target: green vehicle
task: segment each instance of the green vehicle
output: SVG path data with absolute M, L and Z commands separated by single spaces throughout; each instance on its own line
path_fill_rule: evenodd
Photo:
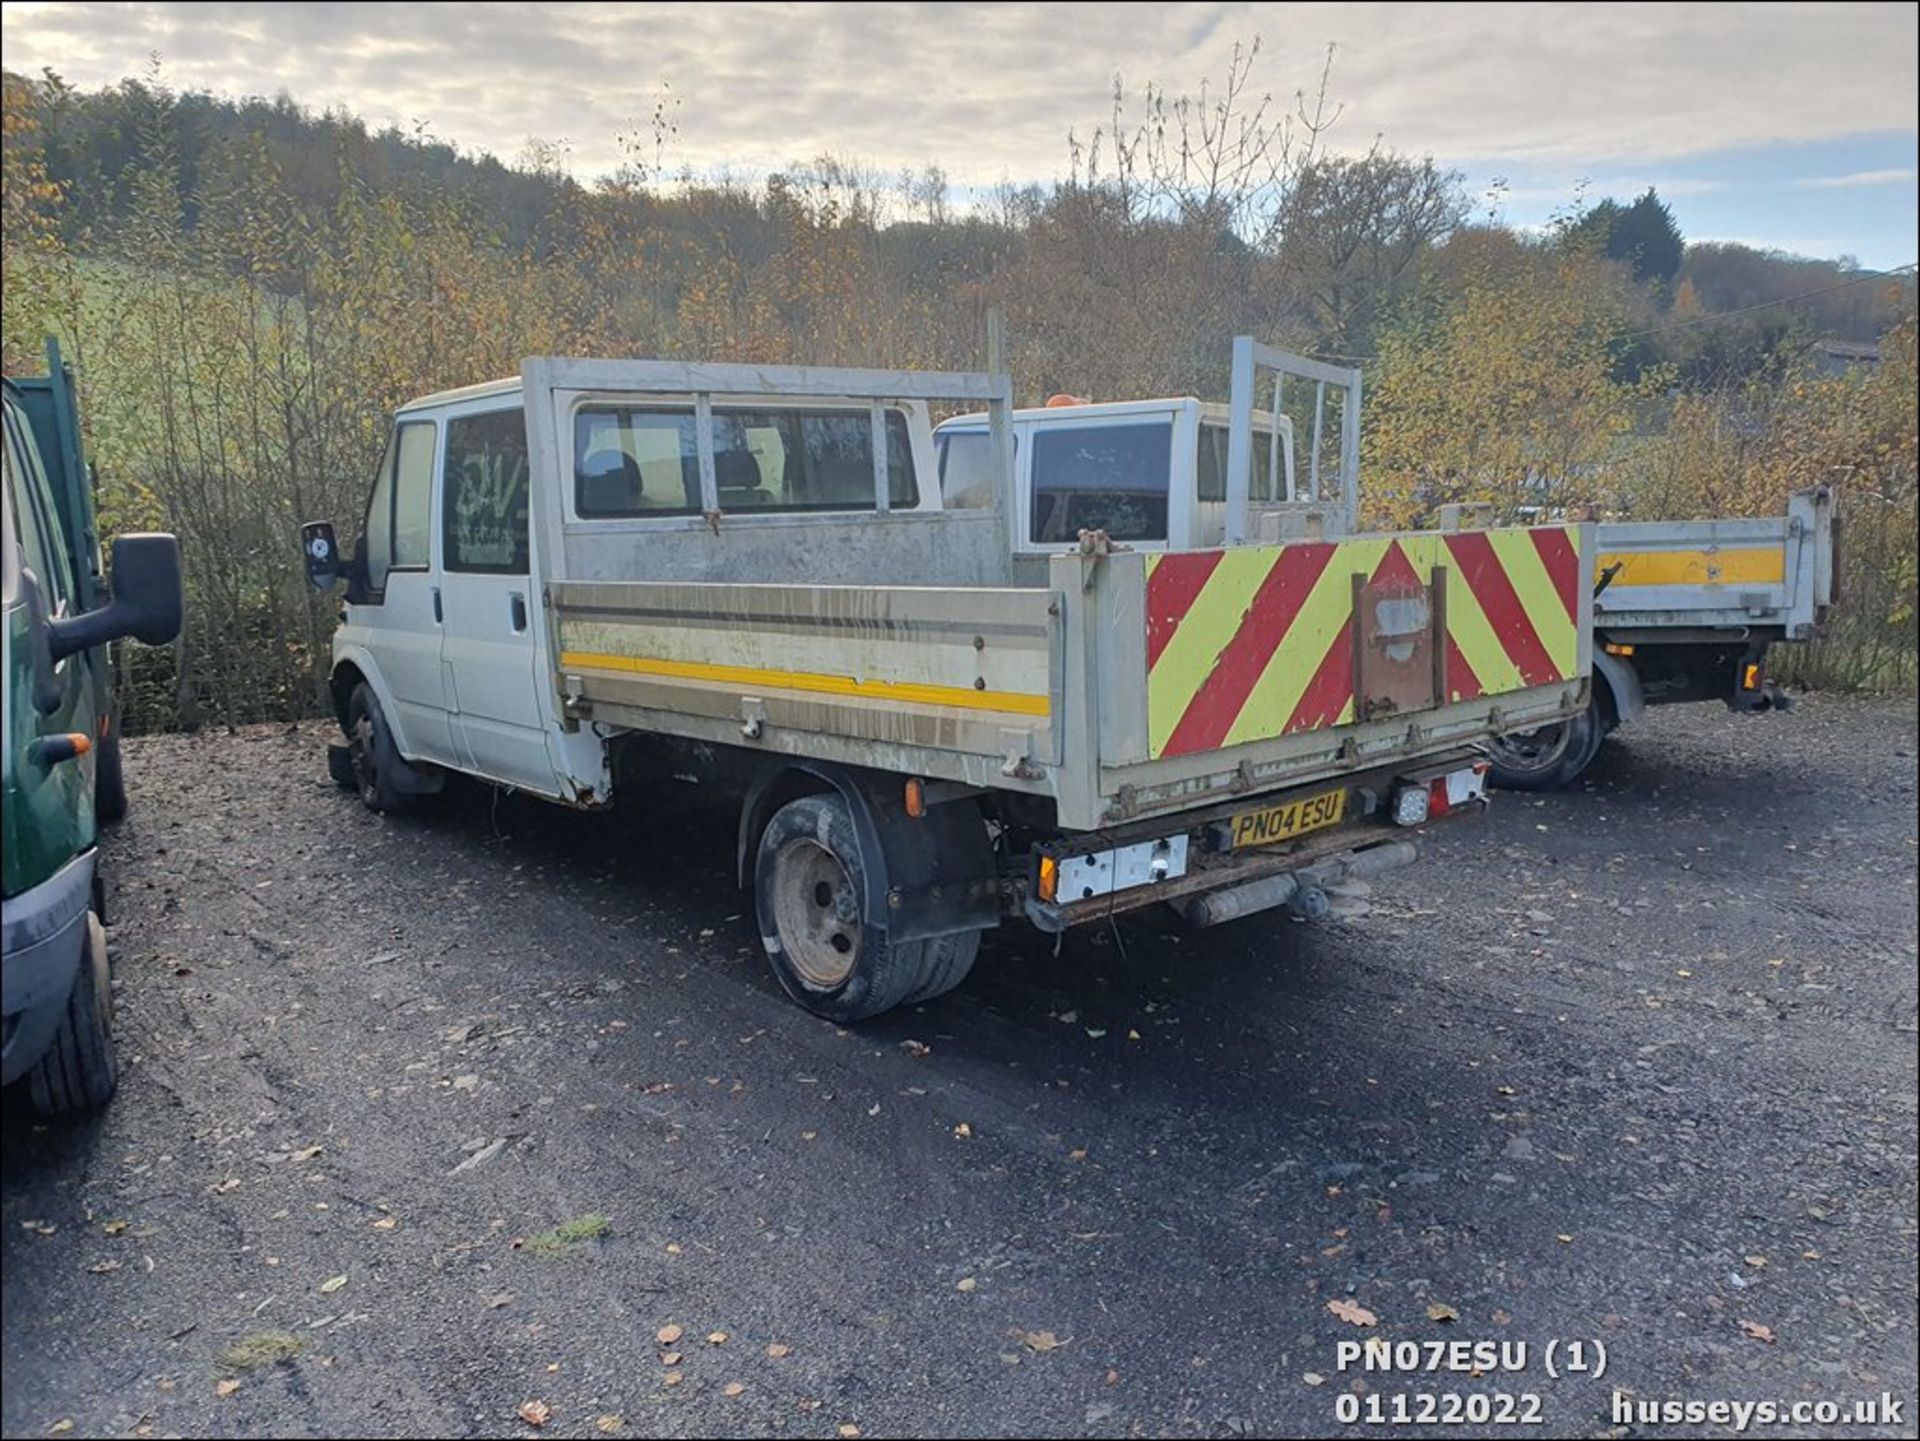
M 50 340 L 48 375 L 4 381 L 4 536 L 0 543 L 0 588 L 4 602 L 4 749 L 0 749 L 0 882 L 0 1010 L 5 1018 L 0 1083 L 26 1082 L 34 1109 L 50 1117 L 72 1116 L 106 1104 L 117 1084 L 110 980 L 97 845 L 99 828 L 125 811 L 107 643 L 129 636 L 153 645 L 171 641 L 180 629 L 182 594 L 178 546 L 171 534 L 124 534 L 112 544 L 111 595 L 101 568 L 89 477 L 82 453 L 71 377 Z

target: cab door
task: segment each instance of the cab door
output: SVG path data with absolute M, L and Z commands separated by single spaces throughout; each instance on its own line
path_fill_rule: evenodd
M 538 605 L 531 582 L 529 540 L 529 456 L 523 406 L 498 407 L 448 417 L 441 486 L 443 640 L 441 653 L 462 767 L 492 780 L 553 797 L 561 790 L 548 748 L 546 691 L 537 664 Z
M 369 650 L 388 691 L 392 713 L 388 716 L 403 756 L 452 765 L 456 756 L 441 663 L 443 602 L 432 556 L 432 510 L 438 426 L 430 419 L 402 419 L 396 426 L 371 498 L 363 534 L 365 589 L 353 600 L 351 621 L 366 632 Z

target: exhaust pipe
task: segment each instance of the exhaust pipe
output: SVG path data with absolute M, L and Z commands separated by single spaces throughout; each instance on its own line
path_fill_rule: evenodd
M 1312 918 L 1325 914 L 1326 890 L 1345 881 L 1374 877 L 1412 864 L 1420 855 L 1413 841 L 1399 840 L 1331 859 L 1299 871 L 1277 874 L 1186 899 L 1178 904 L 1185 919 L 1196 928 L 1205 928 L 1290 903 Z

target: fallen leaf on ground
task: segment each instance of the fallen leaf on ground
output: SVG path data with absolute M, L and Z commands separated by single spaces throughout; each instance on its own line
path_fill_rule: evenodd
M 843 1423 L 837 1427 L 837 1435 L 842 1438 L 846 1438 L 850 1441 L 861 1436 L 860 1428 L 856 1425 L 849 1423 Z
M 978 1282 L 974 1277 L 964 1277 L 957 1284 L 957 1289 L 965 1294 L 977 1290 Z
M 683 1358 L 681 1353 L 677 1351 L 669 1351 L 660 1354 L 660 1360 L 663 1365 L 669 1367 L 679 1366 Z
M 708 1333 L 706 1340 L 711 1345 L 717 1345 L 724 1344 L 729 1338 L 729 1334 L 723 1331 L 717 1330 Z
M 110 1236 L 118 1236 L 128 1229 L 129 1222 L 124 1219 L 116 1219 L 105 1223 L 102 1228 L 103 1232 Z
M 663 1384 L 670 1387 L 681 1385 L 684 1378 L 682 1373 L 678 1371 L 668 1371 L 663 1378 Z
M 64 1434 L 75 1429 L 72 1419 L 64 1418 L 52 1424 L 48 1429 L 48 1434 L 55 1435 Z
M 545 1402 L 538 1400 L 530 1400 L 522 1402 L 516 1411 L 521 1420 L 534 1427 L 544 1427 L 551 1418 L 551 1409 Z
M 493 1309 L 503 1308 L 511 1303 L 515 1298 L 515 1293 L 502 1291 L 489 1296 L 488 1303 L 489 1307 Z
M 93 1274 L 108 1274 L 116 1271 L 121 1268 L 122 1263 L 117 1260 L 108 1259 L 92 1264 L 86 1269 Z
M 1746 1335 L 1754 1339 L 1770 1344 L 1775 1343 L 1775 1333 L 1766 1325 L 1752 1321 L 1742 1320 L 1739 1324 Z
M 917 1058 L 925 1057 L 931 1053 L 931 1047 L 917 1040 L 910 1039 L 901 1041 L 900 1046 L 911 1055 Z
M 746 1388 L 742 1383 L 735 1381 L 726 1384 L 723 1388 L 723 1394 L 729 1397 L 737 1397 L 744 1393 Z
M 1067 1343 L 1062 1341 L 1051 1331 L 1025 1332 L 1021 1339 L 1028 1348 L 1037 1353 L 1043 1354 L 1059 1348 Z
M 1356 1326 L 1371 1327 L 1377 1325 L 1377 1316 L 1369 1310 L 1356 1302 L 1344 1298 L 1340 1298 L 1327 1302 L 1327 1309 L 1336 1318 Z
M 608 1413 L 597 1417 L 595 1423 L 596 1429 L 605 1433 L 615 1432 L 623 1428 L 625 1424 L 624 1417 L 618 1414 Z
M 1457 1321 L 1460 1313 L 1455 1308 L 1445 1302 L 1430 1302 L 1427 1308 L 1427 1316 L 1431 1321 L 1442 1323 Z
M 373 1228 L 387 1230 L 396 1229 L 398 1222 L 397 1217 L 387 1216 L 372 1222 Z
M 318 1291 L 323 1294 L 330 1294 L 339 1290 L 347 1285 L 349 1277 L 345 1273 L 331 1278 L 321 1284 Z
M 966 1139 L 971 1137 L 973 1133 L 969 1124 L 965 1122 L 961 1122 L 954 1127 L 953 1133 L 956 1138 Z
M 217 1382 L 215 1388 L 216 1396 L 224 1398 L 233 1394 L 240 1389 L 241 1384 L 238 1380 L 230 1379 L 222 1379 Z
M 212 1194 L 226 1194 L 238 1188 L 241 1183 L 240 1178 L 230 1178 L 215 1185 L 211 1188 Z
M 785 1358 L 791 1354 L 792 1348 L 788 1345 L 776 1342 L 768 1345 L 765 1352 L 770 1358 L 777 1359 Z
M 292 1161 L 303 1162 L 311 1160 L 322 1154 L 324 1148 L 319 1145 L 314 1145 L 294 1151 L 291 1156 Z
M 1302 1378 L 1305 1384 L 1312 1387 L 1317 1387 L 1324 1384 L 1325 1378 L 1322 1374 L 1313 1372 L 1305 1372 Z
M 659 1329 L 656 1334 L 656 1341 L 662 1345 L 670 1345 L 679 1340 L 684 1333 L 682 1326 L 670 1324 Z

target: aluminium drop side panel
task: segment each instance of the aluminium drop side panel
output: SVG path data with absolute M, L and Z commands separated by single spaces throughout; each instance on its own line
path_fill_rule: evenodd
M 1832 551 L 1832 493 L 1823 489 L 1796 493 L 1785 516 L 1674 522 L 1605 523 L 1598 527 L 1598 576 L 1614 568 L 1613 576 L 1597 599 L 1598 624 L 1611 631 L 1720 629 L 1740 633 L 1756 629 L 1778 629 L 1789 639 L 1809 639 L 1831 597 Z
M 1101 562 L 1084 592 L 1073 575 L 1077 557 L 1057 561 L 1052 584 L 1068 601 L 1069 636 L 1082 632 L 1095 659 L 1100 771 L 1090 804 L 1062 805 L 1062 825 L 1101 824 L 1424 757 L 1573 715 L 1586 703 L 1592 660 L 1592 526 L 1547 526 L 1472 533 L 1422 532 L 1162 555 L 1116 554 Z M 1356 594 L 1381 615 L 1415 614 L 1435 643 L 1416 651 L 1433 670 L 1426 693 L 1435 703 L 1360 718 L 1353 690 L 1363 675 L 1354 638 Z
M 1032 763 L 1020 789 L 1031 789 L 1059 756 L 1054 720 L 1062 708 L 1060 606 L 1047 591 L 998 588 L 772 585 L 620 581 L 551 584 L 559 691 L 570 714 L 611 723 L 876 767 L 990 783 L 1010 757 Z

